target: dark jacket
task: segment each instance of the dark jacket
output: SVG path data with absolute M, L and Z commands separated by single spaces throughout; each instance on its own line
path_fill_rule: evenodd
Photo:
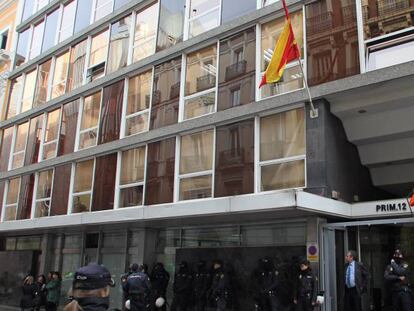
M 47 294 L 47 302 L 51 302 L 57 304 L 58 306 L 60 298 L 61 282 L 60 280 L 51 280 L 46 284 Z
M 355 283 L 357 292 L 359 296 L 366 291 L 369 277 L 369 273 L 368 270 L 361 262 L 355 261 L 355 270 L 354 268 L 355 274 Z M 345 276 L 344 281 L 346 277 L 346 272 L 348 268 L 349 264 L 348 262 L 345 266 Z
M 385 271 L 384 273 L 384 277 L 390 284 L 393 291 L 403 291 L 407 290 L 410 286 L 409 281 L 410 276 L 409 267 L 407 263 L 403 261 L 404 262 L 402 262 L 398 264 L 396 262 L 392 262 L 391 264 L 387 266 Z M 405 277 L 404 281 L 400 279 L 401 275 Z
M 38 287 L 34 284 L 26 284 L 22 286 L 23 297 L 21 298 L 20 305 L 21 308 L 32 308 L 34 305 L 34 299 L 36 294 L 37 288 Z
M 303 298 L 310 298 L 312 302 L 316 302 L 317 291 L 316 282 L 316 278 L 313 273 L 311 269 L 307 269 L 299 272 L 296 282 L 296 285 L 294 289 L 294 297 L 297 301 Z

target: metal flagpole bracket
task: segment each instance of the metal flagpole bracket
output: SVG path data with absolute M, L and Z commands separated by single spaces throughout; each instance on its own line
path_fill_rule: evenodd
M 303 66 L 301 60 L 302 59 L 298 59 L 300 68 L 301 68 L 304 84 L 308 94 L 311 111 L 310 109 L 310 118 L 318 118 L 318 109 L 316 109 L 313 103 L 313 102 L 309 88 L 307 81 L 307 78 L 304 72 Z

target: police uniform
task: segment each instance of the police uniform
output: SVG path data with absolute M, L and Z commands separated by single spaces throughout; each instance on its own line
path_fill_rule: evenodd
M 175 274 L 175 277 L 173 287 L 174 296 L 171 308 L 172 311 L 184 311 L 188 310 L 191 304 L 190 300 L 192 292 L 192 283 L 193 279 L 188 266 L 187 262 L 183 261 L 179 267 L 178 273 Z
M 267 311 L 277 311 L 281 307 L 281 303 L 279 295 L 281 284 L 281 279 L 280 271 L 274 267 L 273 263 L 270 258 L 265 257 L 259 261 L 259 268 L 256 273 L 256 280 L 258 292 L 258 305 L 256 305 L 256 309 Z
M 230 275 L 226 272 L 224 270 L 221 262 L 215 262 L 221 266 L 216 268 L 215 267 L 212 278 L 211 294 L 213 299 L 215 303 L 216 309 L 218 311 L 222 311 L 231 308 L 232 296 L 232 287 Z
M 316 286 L 316 278 L 309 267 L 309 262 L 304 262 L 308 268 L 305 270 L 301 270 L 298 275 L 296 282 L 295 290 L 294 295 L 296 302 L 296 306 L 295 311 L 308 311 L 313 310 L 316 300 L 316 293 L 317 295 Z
M 149 301 L 148 302 L 151 286 L 150 279 L 142 270 L 142 265 L 140 271 L 133 271 L 128 277 L 124 289 L 127 292 L 128 298 L 130 301 L 130 311 L 146 311 Z
M 197 265 L 197 271 L 194 275 L 194 287 L 195 307 L 195 311 L 204 311 L 207 304 L 207 298 L 208 292 L 210 288 L 211 282 L 211 275 L 207 269 L 205 261 L 200 261 Z
M 155 308 L 155 302 L 157 298 L 161 297 L 165 299 L 166 297 L 166 293 L 170 277 L 169 273 L 165 270 L 163 264 L 161 263 L 156 263 L 156 264 L 153 269 L 151 275 L 151 283 L 152 287 L 151 292 L 151 302 L 152 308 Z M 156 310 L 166 310 L 166 306 L 164 304 L 164 306 Z
M 390 283 L 392 291 L 392 295 L 393 311 L 413 311 L 412 293 L 409 282 L 410 273 L 408 264 L 404 260 L 401 251 L 396 250 L 390 264 L 386 268 L 384 274 L 384 278 Z M 404 276 L 403 280 L 399 279 Z

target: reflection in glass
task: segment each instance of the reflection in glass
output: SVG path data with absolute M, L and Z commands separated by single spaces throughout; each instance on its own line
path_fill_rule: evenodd
M 34 13 L 35 9 L 35 4 L 37 0 L 25 0 L 24 2 L 24 6 L 22 18 L 22 22 L 24 21 Z
M 13 125 L 12 127 L 7 128 L 2 131 L 2 137 L 1 142 L 0 157 L 1 161 L 0 162 L 0 171 L 3 172 L 7 171 L 8 169 L 9 160 L 11 147 L 12 140 L 14 129 Z
M 16 219 L 20 220 L 23 219 L 28 219 L 31 217 L 31 213 L 33 194 L 34 183 L 35 177 L 34 179 L 34 174 L 28 174 L 30 175 L 26 175 L 22 176 L 21 181 L 21 187 L 19 195 L 18 205 Z
M 51 203 L 50 216 L 63 215 L 67 214 L 68 199 L 69 195 L 70 182 L 67 181 L 71 179 L 71 171 L 72 163 L 67 164 L 55 167 L 55 172 L 53 180 L 53 190 L 52 197 L 54 198 Z
M 22 89 L 23 80 L 23 76 L 20 76 L 11 81 L 10 91 L 6 116 L 6 120 L 14 116 L 18 113 L 20 98 L 21 93 Z
M 67 51 L 67 52 L 57 57 L 56 59 L 53 78 L 52 83 L 52 89 L 51 98 L 53 99 L 62 95 L 65 94 L 67 78 L 69 59 L 69 51 Z
M 84 98 L 84 102 L 83 106 L 81 126 L 80 130 L 79 149 L 82 149 L 87 147 L 97 145 L 97 133 L 99 117 L 101 98 L 101 90 L 99 92 Z
M 148 113 L 145 113 L 137 115 L 128 118 L 127 120 L 126 118 L 125 129 L 125 136 L 128 136 L 143 132 L 147 130 L 148 128 Z
M 52 59 L 49 59 L 49 60 L 39 65 L 38 73 L 37 77 L 35 95 L 33 105 L 33 107 L 35 107 L 46 102 L 48 94 L 49 79 L 51 78 L 50 71 L 51 67 Z
M 185 135 L 181 137 L 180 160 L 180 174 L 195 173 L 193 172 L 212 170 L 213 142 L 213 129 L 193 134 Z
M 72 35 L 73 31 L 75 15 L 76 7 L 76 1 L 71 1 L 70 3 L 66 4 L 63 8 L 62 21 L 60 27 L 59 35 L 59 39 L 58 42 L 61 42 L 68 38 Z
M 76 33 L 90 25 L 91 16 L 92 10 L 93 0 L 81 0 L 83 1 L 79 1 L 78 0 L 75 20 L 74 33 Z
M 158 12 L 158 3 L 153 5 L 138 13 L 136 17 L 135 31 L 133 47 L 133 62 L 136 62 L 148 56 L 153 54 L 155 51 L 156 28 Z
M 89 160 L 85 161 L 76 163 L 75 168 L 75 174 L 73 191 L 74 193 L 90 191 L 92 190 L 92 181 L 94 165 L 94 160 Z
M 211 29 L 218 26 L 220 22 L 220 18 L 219 14 L 220 8 L 220 0 L 191 0 L 190 7 L 189 32 L 189 38 L 198 35 Z
M 16 134 L 15 143 L 14 149 L 12 157 L 12 169 L 14 169 L 23 166 L 24 156 L 26 144 L 27 137 L 29 126 L 29 122 L 25 122 L 25 123 L 18 125 Z
M 73 152 L 75 143 L 78 114 L 80 100 L 78 99 L 63 106 L 60 132 L 59 139 L 58 156 L 66 154 Z
M 368 50 L 370 51 L 367 62 L 367 70 L 369 71 L 383 68 L 411 61 L 414 59 L 413 55 L 414 47 L 414 41 L 410 41 L 408 42 L 400 43 L 396 45 L 391 45 L 379 47 L 376 49 L 373 48 Z
M 25 165 L 33 164 L 38 162 L 38 157 L 40 148 L 41 136 L 43 125 L 43 114 L 42 114 L 34 118 L 30 119 L 30 124 L 28 136 L 27 141 L 25 159 Z
M 6 200 L 6 204 L 9 205 L 13 204 L 17 204 L 18 199 L 19 195 L 20 183 L 20 178 L 14 178 L 9 181 L 8 190 Z
M 227 0 L 222 2 L 221 17 L 221 23 L 225 23 L 229 21 L 233 20 L 248 13 L 256 10 L 256 5 L 257 5 L 255 1 L 247 0 Z
M 36 69 L 26 74 L 24 87 L 23 92 L 21 111 L 22 112 L 26 111 L 32 108 L 33 98 L 34 98 L 34 94 L 36 83 L 37 72 Z
M 43 21 L 38 24 L 34 26 L 33 30 L 31 46 L 29 55 L 29 59 L 32 59 L 39 55 L 41 51 L 43 38 L 44 26 L 44 21 Z
M 214 91 L 194 98 L 187 99 L 185 100 L 184 115 L 184 119 L 189 119 L 200 116 L 210 113 L 214 112 L 215 99 L 215 95 L 216 93 Z
M 71 51 L 69 67 L 68 80 L 68 91 L 74 90 L 79 87 L 83 84 L 83 78 L 85 67 L 86 58 L 87 40 L 85 40 L 72 47 Z
M 92 211 L 96 211 L 114 209 L 115 180 L 117 163 L 117 153 L 110 154 L 96 158 L 95 171 L 93 187 Z
M 43 153 L 42 160 L 52 158 L 56 156 L 58 136 L 60 116 L 60 109 L 55 110 L 47 114 L 47 118 L 43 146 Z
M 126 207 L 130 207 L 139 206 L 143 204 L 143 185 L 138 185 L 140 186 L 134 186 L 120 189 L 120 198 L 119 207 L 121 208 Z
M 59 10 L 60 9 L 58 9 L 47 15 L 46 19 L 45 30 L 43 39 L 42 52 L 43 52 L 54 46 L 55 44 L 56 33 L 58 28 Z
M 305 174 L 304 160 L 289 162 L 264 166 L 261 167 L 261 191 L 265 191 L 272 190 L 292 188 L 305 186 Z
M 5 206 L 4 221 L 9 221 L 14 220 L 16 219 L 17 209 L 17 205 L 13 205 L 9 206 Z
M 185 0 L 160 0 L 160 12 L 158 29 L 157 42 L 157 51 L 161 51 L 182 41 L 183 39 L 184 12 L 185 10 Z
M 30 27 L 24 31 L 20 33 L 19 34 L 18 39 L 18 43 L 16 53 L 16 66 L 20 66 L 22 64 L 26 62 L 26 58 L 28 55 L 27 56 L 29 45 L 29 36 L 31 31 Z
M 180 179 L 180 187 L 179 200 L 199 199 L 203 198 L 207 198 L 212 196 L 212 175 L 205 175 L 207 176 L 202 176 L 187 178 Z
M 108 41 L 108 30 L 104 31 L 99 34 L 94 36 L 92 39 L 91 47 L 90 52 L 89 67 L 93 66 L 100 63 L 105 62 L 106 58 Z
M 36 194 L 35 217 L 41 217 L 48 216 L 50 207 L 50 201 L 52 189 L 53 174 L 53 170 L 48 170 L 39 173 L 38 178 Z
M 123 18 L 117 22 L 111 25 L 110 40 L 109 50 L 108 63 L 107 74 L 115 71 L 126 66 L 127 65 L 127 61 L 129 44 L 131 19 L 131 15 Z
M 113 4 L 113 0 L 96 0 L 95 15 L 94 21 L 96 21 L 101 18 L 111 13 L 112 11 Z
M 72 213 L 79 213 L 88 212 L 90 211 L 91 199 L 91 195 L 90 193 L 88 194 L 78 195 L 74 195 L 73 198 L 72 209 Z

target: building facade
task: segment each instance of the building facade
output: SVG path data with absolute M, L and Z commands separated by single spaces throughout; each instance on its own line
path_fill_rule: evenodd
M 412 121 L 414 68 L 413 37 L 414 0 L 401 0 L 288 2 L 294 32 L 301 51 L 301 58 L 288 64 L 281 82 L 257 88 L 284 23 L 284 13 L 280 1 L 214 0 L 19 0 L 17 8 L 17 24 L 1 122 L 0 169 L 0 260 L 8 264 L 0 266 L 0 305 L 18 306 L 20 280 L 26 275 L 59 271 L 63 274 L 62 305 L 77 267 L 94 261 L 105 264 L 117 280 L 131 263 L 163 263 L 172 276 L 179 262 L 187 261 L 193 269 L 201 259 L 209 263 L 220 258 L 234 277 L 234 310 L 252 310 L 255 302 L 251 284 L 260 258 L 269 257 L 293 280 L 300 257 L 308 256 L 320 278 L 319 289 L 325 291 L 325 310 L 342 310 L 343 253 L 348 248 L 357 249 L 374 275 L 363 304 L 367 311 L 376 300 L 385 307 L 389 302 L 382 271 L 395 246 L 403 246 L 409 261 L 414 260 L 414 249 L 409 238 L 413 233 L 410 209 L 405 201 L 414 181 L 414 125 Z M 304 68 L 318 115 L 311 113 L 300 65 Z M 111 307 L 122 306 L 122 288 L 118 286 L 111 291 Z M 285 305 L 292 305 L 291 283 L 286 281 Z M 168 299 L 173 295 L 170 283 Z

